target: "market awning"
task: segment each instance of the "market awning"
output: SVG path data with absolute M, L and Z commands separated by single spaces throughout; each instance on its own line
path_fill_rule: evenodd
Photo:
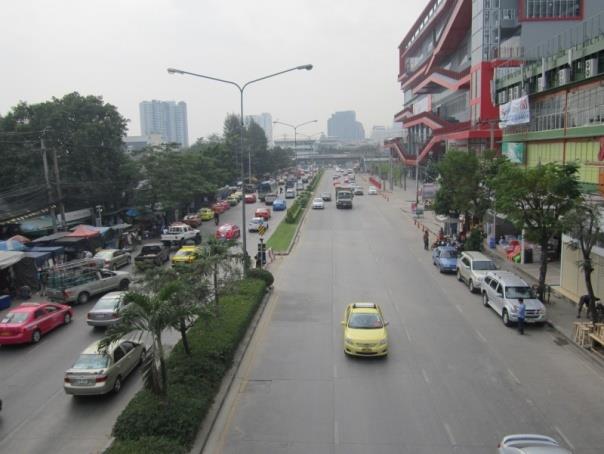
M 22 251 L 27 248 L 21 242 L 14 240 L 9 240 L 5 241 L 0 241 L 0 250 L 5 251 Z
M 4 269 L 9 267 L 20 261 L 24 256 L 24 252 L 14 251 L 0 251 L 0 269 Z
M 39 267 L 44 265 L 48 259 L 52 258 L 52 253 L 50 252 L 25 252 L 24 254 L 24 258 L 30 258 L 34 260 L 35 264 Z
M 100 235 L 100 232 L 98 228 L 91 226 L 82 224 L 75 227 L 72 232 L 68 233 L 65 237 L 91 238 Z
M 58 232 L 50 235 L 44 236 L 33 240 L 33 243 L 37 244 L 42 243 L 52 242 L 62 238 L 66 236 L 69 232 Z

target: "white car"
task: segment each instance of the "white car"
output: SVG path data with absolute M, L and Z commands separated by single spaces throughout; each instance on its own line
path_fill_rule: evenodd
M 322 198 L 314 198 L 312 204 L 312 209 L 324 209 L 324 202 Z
M 500 443 L 498 451 L 499 454 L 528 454 L 532 453 L 549 454 L 572 454 L 572 452 L 560 446 L 558 442 L 552 438 L 544 435 L 528 434 L 516 434 L 505 436 Z
M 269 226 L 268 223 L 264 218 L 260 217 L 254 217 L 249 221 L 248 226 L 248 231 L 251 232 L 259 232 L 259 228 L 262 224 L 267 230 Z
M 368 191 L 367 190 L 368 195 L 377 195 L 378 193 L 376 188 L 374 187 L 376 186 L 369 186 Z
M 285 193 L 285 198 L 287 199 L 294 198 L 296 197 L 296 193 L 295 190 L 290 188 L 291 189 L 287 189 Z

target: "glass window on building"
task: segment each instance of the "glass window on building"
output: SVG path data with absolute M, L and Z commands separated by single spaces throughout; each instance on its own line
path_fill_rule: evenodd
M 564 19 L 568 18 L 575 19 L 580 17 L 581 0 L 524 0 L 524 18 L 528 19 L 551 18 L 557 18 Z

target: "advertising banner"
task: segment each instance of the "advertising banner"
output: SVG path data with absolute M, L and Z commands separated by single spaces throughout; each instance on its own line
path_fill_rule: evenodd
M 519 142 L 502 142 L 502 154 L 508 158 L 512 163 L 519 164 L 523 164 L 525 160 L 525 143 Z
M 528 96 L 524 96 L 499 106 L 500 128 L 504 128 L 510 126 L 529 123 L 530 119 L 529 103 Z

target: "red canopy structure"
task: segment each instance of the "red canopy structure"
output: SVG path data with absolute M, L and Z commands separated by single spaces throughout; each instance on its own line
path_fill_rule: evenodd
M 82 224 L 74 228 L 73 231 L 66 235 L 66 237 L 92 238 L 100 235 L 100 232 L 94 227 Z
M 9 241 L 17 241 L 24 244 L 27 243 L 31 242 L 32 241 L 28 238 L 22 235 L 16 235 L 10 238 L 9 237 Z

